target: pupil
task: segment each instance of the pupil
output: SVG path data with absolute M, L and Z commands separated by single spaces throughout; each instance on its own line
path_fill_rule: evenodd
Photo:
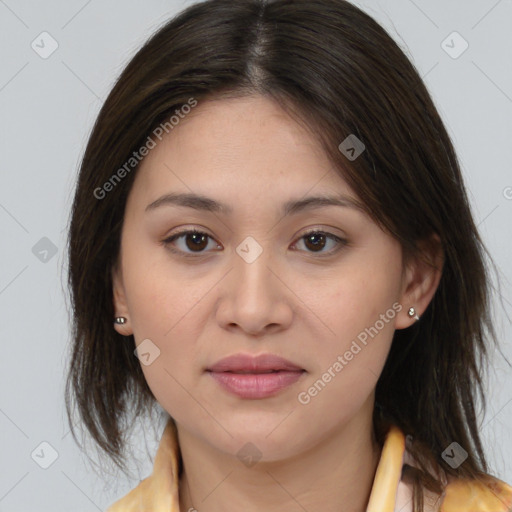
M 190 234 L 188 240 L 190 240 L 190 238 L 194 239 L 194 242 L 191 247 L 187 242 L 188 249 L 202 249 L 205 247 L 203 246 L 198 245 L 200 244 L 204 244 L 206 238 L 204 234 L 192 233 L 194 234 Z M 199 244 L 195 242 L 199 241 Z
M 319 234 L 312 234 L 308 236 L 307 237 L 307 241 L 306 243 L 310 241 L 315 240 L 317 237 L 321 239 L 323 243 L 313 242 L 313 248 L 323 248 L 325 244 L 325 235 Z

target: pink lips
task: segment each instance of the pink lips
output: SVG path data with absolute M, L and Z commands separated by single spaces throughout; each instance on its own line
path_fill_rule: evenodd
M 300 379 L 305 370 L 282 358 L 271 354 L 263 354 L 257 357 L 243 354 L 237 354 L 220 360 L 206 370 L 224 389 L 242 398 L 257 399 L 272 396 Z

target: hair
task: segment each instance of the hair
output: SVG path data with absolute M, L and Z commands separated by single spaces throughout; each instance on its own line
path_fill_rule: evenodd
M 422 256 L 422 242 L 437 234 L 443 253 L 442 275 L 436 292 L 420 321 L 408 328 L 395 331 L 388 359 L 376 386 L 376 407 L 372 418 L 377 441 L 382 445 L 389 424 L 395 424 L 414 439 L 410 449 L 419 466 L 413 470 L 415 511 L 423 511 L 423 488 L 441 494 L 441 482 L 428 468 L 441 466 L 446 473 L 462 479 L 485 477 L 488 468 L 478 431 L 476 407 L 478 397 L 485 408 L 482 378 L 487 355 L 486 339 L 496 341 L 490 313 L 490 276 L 485 260 L 487 252 L 475 226 L 453 144 L 417 70 L 387 32 L 367 14 L 345 0 L 208 0 L 190 6 L 159 28 L 128 62 L 103 105 L 92 130 L 80 165 L 69 226 L 69 282 L 72 305 L 72 342 L 65 394 L 68 418 L 76 441 L 71 416 L 72 401 L 76 402 L 80 418 L 97 445 L 121 468 L 125 469 L 123 420 L 149 412 L 156 402 L 133 352 L 135 343 L 114 331 L 112 272 L 118 260 L 125 205 L 138 165 L 99 200 L 97 192 L 162 123 L 193 98 L 198 101 L 258 94 L 276 101 L 313 133 L 332 162 L 334 170 L 348 182 L 373 220 L 398 241 L 407 257 Z M 456 470 L 443 462 L 441 453 L 455 440 L 469 453 L 467 458 Z M 338 147 L 351 133 L 364 143 L 366 149 L 356 160 L 349 160 Z

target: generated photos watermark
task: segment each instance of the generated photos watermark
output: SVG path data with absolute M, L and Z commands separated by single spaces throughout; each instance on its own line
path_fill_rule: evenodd
M 368 343 L 370 337 L 372 340 L 402 309 L 402 305 L 396 302 L 386 312 L 380 315 L 379 319 L 375 322 L 373 326 L 366 328 L 357 335 L 357 339 L 353 340 L 349 349 L 342 355 L 338 355 L 337 359 L 333 363 L 314 384 L 304 391 L 299 392 L 297 398 L 302 405 L 306 405 L 325 388 L 327 384 L 341 372 Z
M 134 151 L 129 159 L 100 187 L 94 189 L 93 194 L 96 199 L 101 200 L 120 183 L 122 179 L 134 169 L 150 151 L 156 147 L 157 143 L 154 139 L 162 140 L 164 133 L 168 134 L 179 124 L 180 120 L 184 119 L 198 103 L 197 100 L 192 97 L 183 105 L 178 109 L 175 110 L 175 114 L 170 117 L 169 120 L 162 123 L 153 130 L 152 135 L 148 136 L 145 143 L 140 147 L 138 151 Z

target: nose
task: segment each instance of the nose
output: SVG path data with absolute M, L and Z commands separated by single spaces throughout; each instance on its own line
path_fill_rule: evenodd
M 293 308 L 291 302 L 294 295 L 289 288 L 284 275 L 270 257 L 270 250 L 265 249 L 253 260 L 245 256 L 243 252 L 235 252 L 233 258 L 233 267 L 221 285 L 216 314 L 219 325 L 226 330 L 233 331 L 240 329 L 246 335 L 259 338 L 267 334 L 287 329 L 291 323 L 293 316 Z

